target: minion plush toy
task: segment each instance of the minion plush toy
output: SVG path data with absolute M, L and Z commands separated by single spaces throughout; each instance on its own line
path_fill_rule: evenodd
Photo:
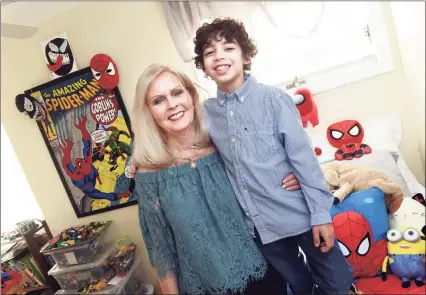
M 382 280 L 386 281 L 386 275 L 388 262 L 389 262 L 389 266 L 393 274 L 394 274 L 402 279 L 402 287 L 407 289 L 410 285 L 410 280 L 414 278 L 416 286 L 420 287 L 425 285 L 424 281 L 425 277 L 425 246 L 426 246 L 424 233 L 413 227 L 404 226 L 397 229 L 390 229 L 387 234 L 388 244 L 388 256 L 384 259 L 382 267 Z

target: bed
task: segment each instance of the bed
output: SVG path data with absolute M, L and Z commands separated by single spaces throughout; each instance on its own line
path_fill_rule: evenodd
M 333 206 L 331 213 L 336 237 L 344 240 L 353 239 L 347 244 L 354 245 L 359 242 L 358 246 L 364 245 L 364 251 L 354 258 L 355 249 L 348 250 L 343 242 L 338 245 L 357 274 L 354 284 L 358 290 L 365 294 L 425 294 L 425 287 L 413 283 L 407 288 L 403 288 L 401 279 L 391 273 L 387 273 L 387 280 L 383 281 L 381 275 L 381 268 L 383 260 L 387 255 L 387 238 L 386 234 L 390 228 L 388 220 L 390 216 L 384 204 L 384 193 L 376 188 L 351 194 L 341 203 Z M 409 199 L 418 194 L 425 196 L 425 187 L 419 183 L 408 167 L 399 149 L 402 133 L 402 127 L 399 117 L 391 115 L 377 118 L 364 123 L 365 136 L 363 141 L 372 148 L 372 153 L 352 160 L 336 161 L 334 157 L 335 149 L 328 144 L 326 136 L 322 135 L 312 136 L 311 139 L 313 147 L 318 146 L 322 148 L 322 153 L 318 158 L 321 165 L 335 161 L 343 165 L 368 167 L 381 170 L 390 178 L 391 182 L 399 184 L 404 192 L 404 197 Z M 363 225 L 353 224 L 354 220 L 359 220 L 360 216 L 368 222 L 368 228 Z M 364 231 L 370 233 L 371 237 L 369 241 L 363 240 Z M 424 223 L 424 213 L 426 208 L 419 204 Z M 346 218 L 352 225 L 346 224 Z M 347 233 L 352 229 L 353 233 Z

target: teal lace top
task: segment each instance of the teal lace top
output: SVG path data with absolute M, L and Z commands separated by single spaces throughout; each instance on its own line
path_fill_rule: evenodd
M 203 293 L 214 293 L 218 294 L 230 291 L 237 292 L 243 291 L 250 279 L 261 279 L 266 272 L 267 265 L 248 230 L 244 220 L 242 210 L 235 196 L 225 170 L 222 160 L 217 151 L 196 160 L 196 168 L 190 168 L 189 163 L 159 171 L 145 173 L 141 172 L 136 172 L 136 192 L 138 196 L 139 218 L 142 232 L 152 266 L 156 268 L 159 278 L 164 278 L 169 270 L 177 277 L 180 293 L 198 294 Z

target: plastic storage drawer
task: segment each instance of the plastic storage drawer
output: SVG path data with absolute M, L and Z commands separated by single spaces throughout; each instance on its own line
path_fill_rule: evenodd
M 152 294 L 153 288 L 151 285 L 142 283 L 142 278 L 137 274 L 140 274 L 136 270 L 140 262 L 137 258 L 133 264 L 126 276 L 118 280 L 117 281 L 117 277 L 108 282 L 107 287 L 100 291 L 87 293 L 90 294 L 105 294 L 124 294 L 128 295 L 132 294 Z M 63 289 L 56 292 L 55 294 L 63 295 L 68 294 L 78 294 L 77 290 L 69 290 Z
M 89 263 L 95 260 L 95 259 L 100 252 L 104 251 L 105 229 L 109 226 L 110 222 L 107 222 L 104 226 L 102 230 L 89 239 L 85 241 L 72 245 L 60 248 L 49 248 L 49 243 L 46 243 L 40 251 L 42 254 L 51 256 L 57 265 L 74 265 L 86 263 Z
M 105 263 L 110 255 L 116 255 L 118 249 L 113 245 L 101 254 L 94 262 L 79 265 L 67 266 L 62 266 L 57 264 L 47 273 L 54 277 L 62 289 L 78 289 L 82 288 L 93 280 L 101 280 L 105 278 L 109 279 L 115 276 L 115 271 L 113 267 L 109 266 Z

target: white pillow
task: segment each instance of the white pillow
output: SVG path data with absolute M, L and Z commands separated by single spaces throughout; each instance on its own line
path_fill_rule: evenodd
M 376 151 L 382 151 L 399 152 L 399 147 L 402 135 L 402 126 L 401 121 L 398 115 L 387 115 L 364 121 L 359 120 L 364 129 L 364 137 L 363 142 L 372 148 L 372 154 Z M 310 137 L 313 146 L 321 148 L 322 154 L 317 157 L 320 163 L 328 162 L 334 160 L 334 154 L 337 149 L 332 146 L 328 141 L 326 131 L 322 134 L 318 134 Z M 344 162 L 351 162 L 345 160 Z M 367 154 L 362 157 L 368 156 Z
M 396 162 L 398 167 L 405 182 L 411 193 L 411 197 L 418 193 L 421 193 L 425 198 L 426 196 L 426 190 L 424 186 L 418 182 L 416 178 L 406 164 L 406 163 L 401 153 L 399 151 L 397 152 L 392 152 L 392 153 L 396 159 Z

